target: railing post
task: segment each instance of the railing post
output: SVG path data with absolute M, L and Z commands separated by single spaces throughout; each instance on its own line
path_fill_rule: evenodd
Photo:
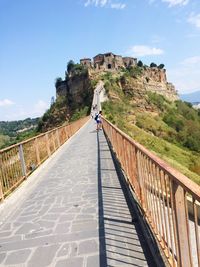
M 65 143 L 67 141 L 69 137 L 68 136 L 67 126 L 64 127 L 65 133 Z
M 4 199 L 3 189 L 1 177 L 0 180 L 0 198 L 2 202 Z M 0 160 L 1 167 L 0 165 L 0 173 L 3 174 L 2 171 L 2 164 Z M 3 175 L 1 175 L 1 176 L 3 180 Z
M 144 208 L 144 198 L 143 185 L 143 181 L 141 175 L 142 175 L 141 172 L 142 171 L 141 166 L 141 155 L 140 151 L 136 148 L 135 147 L 136 158 L 135 156 L 136 160 L 136 169 L 137 177 L 136 179 L 138 180 L 139 188 L 139 194 L 142 207 Z
M 60 147 L 60 141 L 58 129 L 56 129 L 56 134 L 58 143 L 58 147 Z
M 36 136 L 35 141 L 36 156 L 38 165 L 40 165 L 40 155 L 38 147 L 38 139 Z
M 3 182 L 0 177 L 0 198 L 3 202 L 4 198 L 3 189 L 2 182 Z M 3 176 L 2 163 L 2 157 L 0 157 L 0 173 L 3 180 Z M 1 154 L 0 156 L 2 156 Z
M 48 134 L 45 134 L 46 141 L 47 149 L 48 157 L 52 156 L 51 155 L 50 146 L 48 136 Z
M 172 184 L 172 188 L 174 207 L 176 228 L 178 243 L 178 252 L 179 256 L 180 264 L 179 266 L 183 267 L 187 267 L 192 266 L 190 251 L 189 240 L 189 236 L 187 224 L 187 220 L 186 209 L 185 204 L 186 206 L 185 199 L 185 195 L 184 190 L 182 186 L 177 184 L 173 181 Z
M 1 179 L 0 180 L 0 198 L 2 202 L 4 200 L 3 189 Z
M 26 177 L 27 176 L 26 173 L 26 166 L 24 156 L 23 148 L 22 144 L 19 144 L 19 156 L 21 164 L 22 171 L 22 175 Z

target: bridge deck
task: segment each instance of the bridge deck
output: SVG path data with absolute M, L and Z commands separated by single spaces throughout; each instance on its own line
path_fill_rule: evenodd
M 94 121 L 90 121 L 67 143 L 57 152 L 56 157 L 50 160 L 47 166 L 40 171 L 37 170 L 37 181 L 34 186 L 29 185 L 26 195 L 21 202 L 8 209 L 12 213 L 0 224 L 0 266 L 28 266 L 41 267 L 46 266 L 67 267 L 102 267 L 107 266 L 111 267 L 136 266 L 155 266 L 151 256 L 146 246 L 138 223 L 133 221 L 123 190 L 123 187 L 119 179 L 103 132 L 96 133 Z M 4 207 L 5 210 L 10 200 L 8 199 Z

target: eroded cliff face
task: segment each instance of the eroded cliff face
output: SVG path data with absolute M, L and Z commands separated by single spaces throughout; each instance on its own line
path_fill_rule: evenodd
M 72 110 L 83 107 L 88 106 L 90 106 L 92 102 L 93 93 L 93 89 L 91 83 L 91 81 L 89 77 L 89 75 L 87 72 L 80 75 L 76 75 L 71 77 L 67 82 L 67 89 L 66 98 L 67 96 L 68 103 Z
M 177 92 L 175 89 L 174 85 L 171 83 L 167 82 L 166 71 L 165 69 L 151 68 L 147 68 L 143 69 L 141 75 L 140 75 L 136 77 L 130 77 L 126 78 L 122 77 L 121 80 L 121 86 L 125 94 L 129 95 L 136 98 L 140 99 L 140 102 L 142 102 L 142 99 L 148 91 L 157 93 L 162 95 L 171 101 L 174 101 L 179 99 Z
M 90 79 L 88 71 L 84 71 L 86 72 L 81 73 L 78 75 L 72 75 L 66 80 L 61 83 L 60 84 L 56 89 L 56 94 L 57 98 L 61 97 L 65 97 L 67 102 L 67 104 L 70 110 L 73 111 L 79 108 L 92 105 L 91 104 L 93 94 L 93 90 L 91 84 L 91 79 Z

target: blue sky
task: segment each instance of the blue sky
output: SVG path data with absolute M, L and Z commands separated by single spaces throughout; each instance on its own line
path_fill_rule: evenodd
M 158 64 L 164 63 L 167 70 L 168 81 L 174 83 L 180 93 L 192 92 L 200 89 L 200 0 L 194 0 L 0 0 L 0 35 L 1 39 L 0 46 L 0 120 L 12 120 L 40 116 L 49 106 L 51 97 L 55 95 L 54 81 L 56 77 L 64 77 L 67 62 L 71 59 L 77 62 L 84 57 L 92 57 L 99 53 L 111 51 L 124 56 L 134 56 L 148 64 L 154 62 Z

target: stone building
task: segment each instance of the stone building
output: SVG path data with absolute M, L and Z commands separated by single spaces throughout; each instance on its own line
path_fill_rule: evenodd
M 91 66 L 92 68 L 92 62 L 90 58 L 82 58 L 84 59 L 80 59 L 80 64 L 81 64 L 90 68 Z
M 123 57 L 120 55 L 116 55 L 111 52 L 107 52 L 109 53 L 100 54 L 96 55 L 93 59 L 93 63 L 92 60 L 89 58 L 85 58 L 80 60 L 80 62 L 81 64 L 86 66 L 89 68 L 93 68 L 97 70 L 119 70 L 120 68 L 124 68 L 137 65 L 137 60 L 136 58 L 128 57 Z
M 136 66 L 137 64 L 137 58 L 129 57 L 123 57 L 123 62 L 125 67 Z
M 93 59 L 94 63 L 94 67 L 95 69 L 106 70 L 117 70 L 121 67 L 124 67 L 124 65 L 123 61 L 122 56 L 113 54 L 114 53 L 108 52 L 110 53 L 100 54 L 96 55 Z
M 104 55 L 103 54 L 100 54 L 96 55 L 93 59 L 94 68 L 96 69 L 100 69 L 101 67 L 102 65 L 103 67 L 104 61 Z

